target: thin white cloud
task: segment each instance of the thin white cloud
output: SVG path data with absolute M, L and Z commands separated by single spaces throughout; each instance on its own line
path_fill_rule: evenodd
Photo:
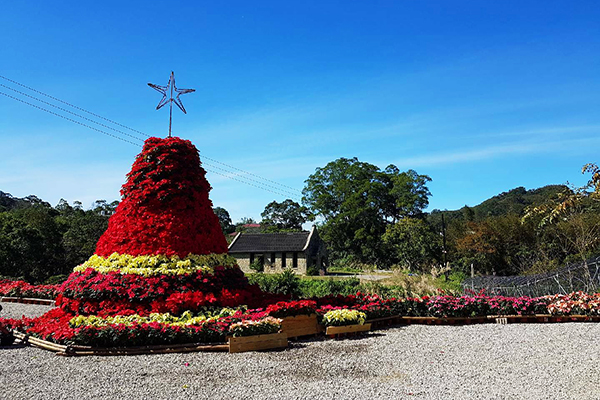
M 580 149 L 587 149 L 591 146 L 600 144 L 600 138 L 583 138 L 583 139 L 548 141 L 524 142 L 473 149 L 468 149 L 428 154 L 400 159 L 395 164 L 400 167 L 403 167 L 440 166 L 498 158 L 515 155 L 555 152 L 562 152 L 567 150 Z

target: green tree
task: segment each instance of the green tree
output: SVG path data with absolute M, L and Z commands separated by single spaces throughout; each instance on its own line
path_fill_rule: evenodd
M 426 185 L 431 179 L 427 176 L 418 174 L 414 171 L 400 172 L 397 167 L 390 165 L 382 172 L 377 166 L 367 163 L 361 162 L 356 158 L 340 158 L 315 171 L 305 182 L 303 202 L 313 215 L 323 220 L 321 232 L 324 239 L 328 244 L 332 254 L 338 258 L 350 256 L 361 262 L 383 265 L 389 264 L 389 258 L 385 253 L 381 239 L 388 224 L 393 223 L 405 217 L 419 217 L 428 203 L 429 190 Z
M 227 210 L 221 207 L 214 207 L 213 210 L 216 216 L 218 217 L 221 228 L 224 234 L 232 233 L 235 229 L 235 228 L 232 222 L 230 215 Z
M 435 234 L 423 219 L 411 218 L 407 217 L 400 220 L 394 224 L 388 226 L 382 240 L 387 246 L 395 262 L 401 266 L 413 270 L 422 270 L 424 266 L 431 265 L 440 258 L 441 244 L 441 238 L 439 234 Z
M 263 219 L 261 223 L 267 231 L 273 232 L 284 231 L 301 231 L 304 223 L 308 221 L 310 217 L 307 208 L 290 199 L 287 199 L 282 202 L 273 201 L 267 205 L 261 215 Z
M 7 212 L 0 213 L 0 275 L 15 277 L 21 277 L 27 280 L 32 281 L 45 277 L 44 269 L 48 267 L 44 252 L 44 239 L 38 230 L 30 226 L 22 219 L 17 216 Z

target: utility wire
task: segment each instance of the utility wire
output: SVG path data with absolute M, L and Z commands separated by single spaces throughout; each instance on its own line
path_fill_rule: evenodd
M 221 162 L 217 160 L 211 158 L 207 156 L 202 156 L 206 159 L 219 164 L 235 170 L 239 171 L 245 174 L 250 175 L 275 184 L 292 190 L 297 193 L 301 193 L 302 192 L 297 189 L 280 183 L 260 176 L 244 170 L 238 168 Z M 200 153 L 202 154 L 201 150 Z
M 247 180 L 257 183 L 261 185 L 270 187 L 275 189 L 296 197 L 302 192 L 297 189 L 280 183 L 222 162 L 207 156 L 201 155 L 206 159 L 226 167 L 277 185 L 275 186 L 235 173 L 213 165 L 213 167 Z M 1 75 L 0 78 L 19 86 L 66 105 L 98 118 L 142 135 L 146 137 L 151 137 L 150 135 L 99 115 L 67 102 L 45 93 Z M 82 119 L 114 131 L 138 141 L 143 141 L 138 137 L 98 122 L 45 101 L 0 83 L 0 86 L 32 99 L 70 114 Z M 54 115 L 101 133 L 138 146 L 138 145 L 130 141 L 95 128 L 51 111 L 2 92 L 0 94 Z M 283 195 L 280 191 L 276 194 Z M 293 194 L 287 190 L 291 189 Z M 229 175 L 222 175 L 232 178 Z M 233 179 L 239 181 L 238 179 Z
M 77 117 L 105 128 L 117 132 L 121 134 L 129 137 L 135 140 L 143 142 L 143 140 L 136 136 L 127 133 L 109 126 L 93 120 L 63 108 L 30 95 L 0 83 L 0 87 L 2 87 L 42 103 Z
M 242 175 L 236 174 L 212 164 L 208 163 L 205 162 L 204 165 L 208 165 L 214 168 L 235 176 L 257 183 L 261 185 L 269 187 L 278 191 L 279 191 L 280 194 L 287 193 L 287 196 L 292 196 L 296 197 L 298 196 L 294 193 L 289 192 L 281 189 L 277 187 L 246 177 Z
M 53 115 L 87 128 L 135 146 L 139 148 L 141 144 L 133 142 L 83 123 L 81 122 L 59 114 L 47 109 L 15 97 L 4 92 L 0 91 L 0 95 L 4 96 L 30 106 Z M 225 174 L 217 172 L 211 169 L 205 169 L 208 171 L 245 184 L 285 197 L 289 197 L 289 195 L 278 192 L 262 186 L 256 185 L 247 181 L 235 178 Z M 222 169 L 221 170 L 228 172 L 230 172 Z M 257 182 L 261 185 L 263 183 Z M 240 177 L 246 179 L 248 178 Z
M 291 196 L 287 195 L 272 190 L 264 187 L 255 185 L 246 181 L 241 180 L 237 179 L 236 178 L 229 175 L 218 172 L 215 171 L 210 169 L 206 169 L 207 171 L 226 177 L 226 178 L 234 180 L 260 189 L 265 190 L 283 197 L 289 197 Z
M 134 145 L 139 147 L 140 145 L 120 137 L 101 130 L 91 126 L 67 117 L 44 108 L 15 97 L 8 94 L 0 91 L 0 94 L 17 101 L 56 116 L 85 127 L 109 136 L 123 141 Z
M 91 115 L 121 127 L 127 129 L 145 136 L 151 137 L 145 133 L 139 131 L 121 124 L 117 122 L 101 116 L 92 112 L 86 110 L 77 106 L 35 89 L 15 81 L 4 76 L 0 75 L 0 78 L 19 86 L 27 89 L 51 99 Z

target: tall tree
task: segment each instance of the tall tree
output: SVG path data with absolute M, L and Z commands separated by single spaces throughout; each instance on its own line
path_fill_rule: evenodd
M 227 234 L 233 232 L 235 228 L 232 223 L 232 221 L 229 212 L 225 209 L 221 207 L 214 207 L 213 210 L 216 216 L 218 217 L 221 228 L 224 234 Z
M 425 220 L 421 219 L 407 217 L 400 220 L 394 224 L 388 226 L 385 233 L 382 238 L 383 242 L 388 246 L 394 260 L 394 262 L 405 268 L 412 270 L 423 270 L 425 266 L 430 266 L 434 264 L 435 260 L 439 260 L 441 253 L 441 236 L 433 232 Z
M 328 244 L 333 254 L 339 256 L 351 256 L 362 262 L 381 264 L 389 263 L 389 258 L 385 253 L 381 240 L 388 224 L 393 223 L 405 217 L 418 217 L 428 204 L 429 191 L 426 185 L 431 179 L 427 176 L 418 174 L 414 171 L 401 172 L 392 164 L 383 171 L 374 165 L 360 161 L 356 158 L 340 158 L 315 171 L 305 182 L 303 201 L 312 214 L 323 219 L 322 236 Z
M 267 231 L 273 232 L 282 231 L 301 231 L 304 223 L 308 221 L 310 217 L 307 208 L 290 199 L 287 199 L 282 202 L 273 201 L 267 205 L 261 215 L 263 219 L 261 223 Z

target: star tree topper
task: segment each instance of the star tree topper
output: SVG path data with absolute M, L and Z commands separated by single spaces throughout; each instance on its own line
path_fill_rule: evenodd
M 184 114 L 188 114 L 187 113 L 180 99 L 180 95 L 195 92 L 195 89 L 178 89 L 175 85 L 174 73 L 172 70 L 167 86 L 161 86 L 150 83 L 148 85 L 162 94 L 163 96 L 156 108 L 158 110 L 168 103 L 170 107 L 169 126 L 169 137 L 171 137 L 172 115 L 172 106 L 174 102 Z M 174 98 L 174 93 L 176 95 Z

